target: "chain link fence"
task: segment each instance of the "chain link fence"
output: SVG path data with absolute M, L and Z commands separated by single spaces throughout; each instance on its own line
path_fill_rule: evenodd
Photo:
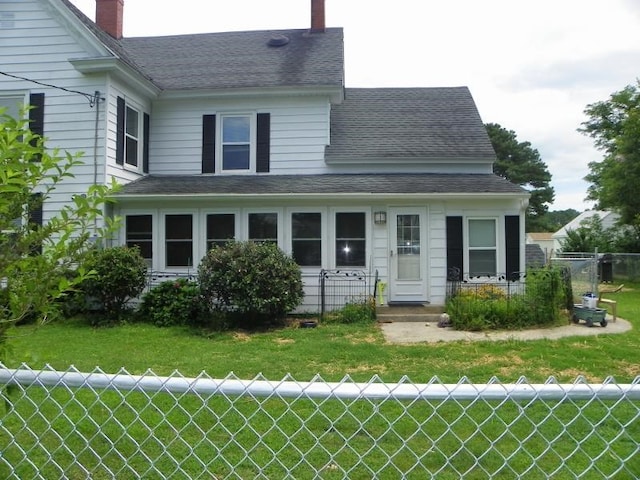
M 123 370 L 113 376 L 98 369 L 87 374 L 78 371 L 33 370 L 24 365 L 19 369 L 0 368 L 1 399 L 4 406 L 0 416 L 0 479 L 133 479 L 307 478 L 394 479 L 399 478 L 478 479 L 640 478 L 640 376 L 629 384 L 620 384 L 609 378 L 601 384 L 589 384 L 583 377 L 570 384 L 560 384 L 551 377 L 543 384 L 533 384 L 522 378 L 514 384 L 501 384 L 496 378 L 480 386 L 464 378 L 455 384 L 444 384 L 435 377 L 427 384 L 416 384 L 405 378 L 391 385 L 377 377 L 360 384 L 347 377 L 339 382 L 326 382 L 320 377 L 302 383 L 288 376 L 279 382 L 260 377 L 244 381 L 232 375 L 218 380 L 205 375 L 187 379 L 177 372 L 164 378 L 149 371 L 139 377 Z

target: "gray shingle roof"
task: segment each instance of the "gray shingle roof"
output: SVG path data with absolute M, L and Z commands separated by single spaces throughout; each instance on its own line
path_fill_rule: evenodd
M 466 87 L 447 88 L 402 88 L 346 89 L 344 103 L 332 106 L 331 121 L 331 144 L 326 150 L 326 161 L 355 160 L 366 158 L 380 158 L 471 159 L 493 162 L 495 155 L 487 133 L 470 92 Z
M 124 38 L 120 42 L 127 53 L 153 80 L 161 89 L 207 89 L 257 87 L 302 86 L 343 86 L 343 29 L 333 28 L 323 33 L 310 34 L 307 30 L 261 31 L 235 32 L 156 37 Z M 289 38 L 289 43 L 276 47 L 267 44 L 275 35 Z
M 328 174 L 324 175 L 256 175 L 252 176 L 202 175 L 150 175 L 124 186 L 119 195 L 223 195 L 236 194 L 240 195 L 325 194 L 481 194 L 500 194 L 523 195 L 527 192 L 520 187 L 502 178 L 492 174 Z
M 164 90 L 216 89 L 227 88 L 325 86 L 342 87 L 344 83 L 344 57 L 343 32 L 341 28 L 328 28 L 325 33 L 311 33 L 304 29 L 291 30 L 234 32 L 165 36 L 159 37 L 130 37 L 117 40 L 104 32 L 93 22 L 67 0 L 61 0 L 99 40 L 127 64 L 149 79 L 158 87 Z M 267 45 L 274 36 L 279 39 L 284 36 L 290 41 L 285 45 L 275 47 Z

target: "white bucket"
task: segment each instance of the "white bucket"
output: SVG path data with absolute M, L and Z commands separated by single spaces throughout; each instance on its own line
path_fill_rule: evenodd
M 591 293 L 588 293 L 583 296 L 583 307 L 591 309 L 593 309 L 597 308 L 597 296 Z

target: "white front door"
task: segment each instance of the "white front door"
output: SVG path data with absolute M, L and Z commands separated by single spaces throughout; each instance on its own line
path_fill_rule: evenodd
M 426 210 L 422 208 L 395 208 L 390 210 L 389 234 L 390 256 L 390 272 L 389 301 L 394 302 L 423 302 L 427 300 L 426 224 Z

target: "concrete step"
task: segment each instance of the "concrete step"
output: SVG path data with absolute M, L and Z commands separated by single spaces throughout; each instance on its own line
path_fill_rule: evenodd
M 444 311 L 444 307 L 435 305 L 424 304 L 390 304 L 392 305 L 376 306 L 376 317 L 378 322 L 386 323 L 403 322 L 433 322 L 437 323 L 441 319 L 441 315 Z

